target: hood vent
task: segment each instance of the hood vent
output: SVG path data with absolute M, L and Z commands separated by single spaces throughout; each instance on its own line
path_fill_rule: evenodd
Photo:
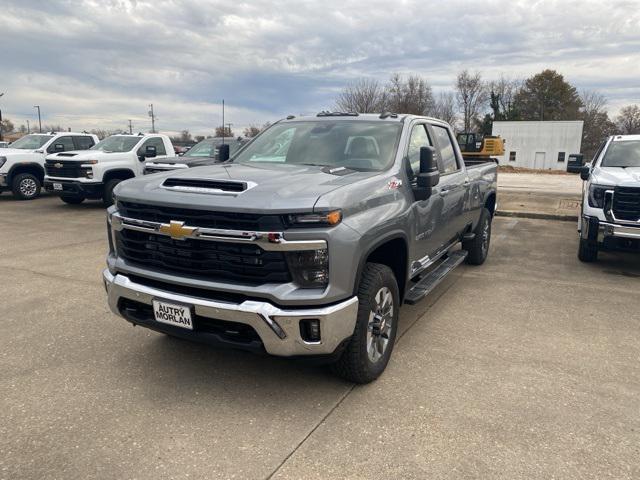
M 77 155 L 77 153 L 59 153 L 58 152 L 57 157 L 73 157 Z
M 162 187 L 171 190 L 195 193 L 226 195 L 237 195 L 257 185 L 253 182 L 243 182 L 222 180 L 208 179 L 172 178 L 168 178 L 163 182 Z

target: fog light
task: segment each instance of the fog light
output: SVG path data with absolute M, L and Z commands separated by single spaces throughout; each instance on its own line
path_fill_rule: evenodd
M 321 338 L 320 325 L 319 319 L 304 319 L 300 321 L 300 333 L 302 338 L 305 342 L 314 343 L 320 342 Z

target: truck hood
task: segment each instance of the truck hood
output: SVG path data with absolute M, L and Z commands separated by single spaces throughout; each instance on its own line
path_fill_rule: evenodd
M 8 157 L 21 156 L 31 156 L 35 154 L 37 150 L 27 149 L 4 148 L 0 150 L 0 156 Z
M 326 167 L 309 166 L 286 164 L 256 164 L 252 165 L 227 163 L 173 171 L 132 179 L 120 184 L 115 192 L 118 199 L 136 202 L 171 206 L 262 213 L 283 213 L 308 212 L 312 210 L 320 196 L 345 186 L 376 175 L 376 172 L 359 172 L 348 170 L 333 173 Z M 248 188 L 242 192 L 222 194 L 212 193 L 199 193 L 167 189 L 163 185 L 166 179 L 178 180 L 183 179 L 193 179 L 201 181 L 214 180 L 230 182 L 247 182 Z
M 46 158 L 52 160 L 75 161 L 73 160 L 82 161 L 91 160 L 112 159 L 121 156 L 128 156 L 131 152 L 104 152 L 100 150 L 83 150 L 79 151 L 68 151 L 56 153 L 47 156 Z
M 592 177 L 592 183 L 605 185 L 620 186 L 631 186 L 636 187 L 640 186 L 640 167 L 599 167 L 594 170 Z

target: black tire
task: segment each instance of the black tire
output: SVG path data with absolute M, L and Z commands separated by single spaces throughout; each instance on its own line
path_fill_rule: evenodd
M 66 196 L 60 196 L 60 198 L 63 202 L 67 204 L 74 205 L 81 204 L 85 199 L 85 197 L 77 196 L 70 196 L 64 195 Z
M 359 305 L 354 333 L 337 362 L 331 366 L 334 373 L 350 381 L 361 384 L 368 383 L 378 378 L 384 371 L 388 363 L 394 347 L 397 331 L 400 304 L 399 291 L 396 279 L 391 269 L 385 265 L 373 263 L 367 263 L 362 274 L 358 290 Z M 388 304 L 383 301 L 385 296 L 392 301 L 390 312 L 386 308 L 378 309 L 382 298 L 382 307 Z M 383 317 L 376 317 L 376 312 L 381 313 Z M 367 343 L 370 336 L 372 343 Z M 374 352 L 370 353 L 369 346 Z
M 41 182 L 36 176 L 30 173 L 17 174 L 13 179 L 12 184 L 12 191 L 15 198 L 22 200 L 30 200 L 39 196 L 41 189 Z
M 112 179 L 107 181 L 104 187 L 103 198 L 103 203 L 105 207 L 110 207 L 114 202 L 113 195 L 113 191 L 116 186 L 123 180 L 120 179 Z
M 595 262 L 598 256 L 598 252 L 597 245 L 589 244 L 588 240 L 580 239 L 579 242 L 578 257 L 580 261 L 588 263 Z
M 482 265 L 485 261 L 488 255 L 490 243 L 492 216 L 487 208 L 483 208 L 479 222 L 474 232 L 475 236 L 473 240 L 462 243 L 462 248 L 468 252 L 466 263 L 473 265 Z

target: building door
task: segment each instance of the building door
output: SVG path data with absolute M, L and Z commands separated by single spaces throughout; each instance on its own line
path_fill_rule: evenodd
M 536 152 L 535 155 L 534 165 L 534 169 L 544 169 L 545 167 L 545 152 Z

